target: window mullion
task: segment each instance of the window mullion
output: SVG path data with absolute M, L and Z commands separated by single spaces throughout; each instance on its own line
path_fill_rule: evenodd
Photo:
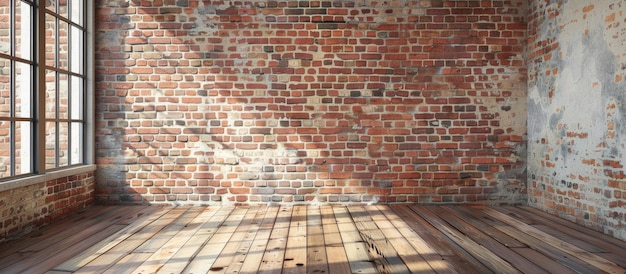
M 15 89 L 15 60 L 9 58 L 9 90 L 10 88 L 9 95 L 10 106 L 9 109 L 9 117 L 11 118 L 15 117 L 15 98 L 16 94 Z M 15 121 L 9 121 L 9 150 L 10 148 L 9 157 L 9 176 L 16 176 L 15 163 L 16 159 L 15 138 Z M 15 56 L 15 18 L 16 10 L 14 0 L 9 0 L 9 56 Z
M 34 135 L 35 147 L 34 156 L 34 173 L 39 174 L 45 173 L 45 167 L 46 161 L 45 157 L 46 147 L 45 137 L 46 123 L 45 111 L 46 99 L 45 93 L 46 83 L 45 79 L 46 71 L 46 57 L 45 50 L 46 32 L 44 31 L 46 26 L 46 10 L 44 6 L 46 0 L 40 0 L 36 8 L 37 16 L 36 23 L 38 27 L 35 28 L 37 45 L 37 53 L 36 51 L 37 64 L 36 81 L 37 85 L 35 97 L 37 101 L 37 106 L 35 116 L 35 130 Z

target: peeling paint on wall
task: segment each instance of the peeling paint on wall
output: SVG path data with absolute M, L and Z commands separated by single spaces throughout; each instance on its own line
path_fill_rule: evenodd
M 626 31 L 626 8 L 622 1 L 532 1 L 529 37 L 529 81 L 528 160 L 530 203 L 542 209 L 626 240 L 626 191 L 622 165 L 626 162 L 626 126 L 624 122 L 626 85 L 623 79 L 626 67 L 626 46 L 623 35 Z

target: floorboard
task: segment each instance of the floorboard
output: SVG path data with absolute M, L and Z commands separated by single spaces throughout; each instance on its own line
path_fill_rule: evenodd
M 376 205 L 355 204 L 347 206 L 339 205 L 309 206 L 304 205 L 216 207 L 163 207 L 159 206 L 115 207 L 98 206 L 82 210 L 21 238 L 0 244 L 0 273 L 308 273 L 606 273 L 626 273 L 626 243 L 570 222 L 528 207 Z
M 234 233 L 211 267 L 209 273 L 225 273 L 227 270 L 232 273 L 239 270 L 240 265 L 236 264 L 235 261 L 239 256 L 239 251 L 243 251 L 245 255 L 248 254 L 254 238 L 258 230 L 260 221 L 256 214 L 261 214 L 266 212 L 262 210 L 258 211 L 258 207 L 251 207 L 247 212 L 242 221 L 236 229 Z M 244 256 L 239 260 L 244 260 L 245 256 Z
M 290 221 L 292 213 L 292 207 L 286 206 L 281 206 L 278 214 L 267 245 L 267 249 L 264 253 L 262 263 L 259 269 L 259 273 L 269 274 L 273 273 L 278 274 L 282 273 L 282 266 L 284 262 L 286 246 L 289 231 Z
M 331 206 L 326 205 L 321 207 L 320 210 L 324 235 L 327 258 L 328 258 L 328 267 L 333 270 L 334 273 L 351 273 L 350 265 L 346 254 L 346 250 L 344 246 L 334 214 L 333 210 Z
M 306 206 L 300 205 L 294 206 L 287 241 L 283 269 L 283 273 L 306 273 L 306 264 L 307 260 L 306 247 L 307 243 L 306 239 L 307 235 L 306 214 Z
M 230 239 L 243 219 L 248 209 L 247 207 L 236 207 L 225 221 L 212 236 L 194 257 L 183 271 L 185 273 L 208 273 L 213 267 L 213 265 L 224 248 L 228 243 Z

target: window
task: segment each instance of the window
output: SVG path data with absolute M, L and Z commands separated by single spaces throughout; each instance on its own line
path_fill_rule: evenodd
M 92 97 L 87 95 L 87 63 L 89 58 L 86 58 L 87 32 L 86 24 L 87 0 L 0 0 L 0 101 L 0 173 L 0 179 L 29 174 L 40 174 L 53 170 L 85 163 L 85 132 L 87 117 L 85 108 L 89 106 L 87 99 Z

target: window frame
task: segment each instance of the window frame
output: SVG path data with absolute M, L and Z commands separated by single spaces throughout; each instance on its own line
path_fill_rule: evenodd
M 0 178 L 0 191 L 26 186 L 59 178 L 89 172 L 95 170 L 95 84 L 94 77 L 95 56 L 94 52 L 95 38 L 94 32 L 95 0 L 82 0 L 82 19 L 84 25 L 80 31 L 83 35 L 82 39 L 82 75 L 75 72 L 70 63 L 70 42 L 68 38 L 67 79 L 68 85 L 72 85 L 72 77 L 80 76 L 83 81 L 82 90 L 82 113 L 78 119 L 72 116 L 71 107 L 68 106 L 67 118 L 61 119 L 57 115 L 54 119 L 46 118 L 46 71 L 53 69 L 58 76 L 59 70 L 46 64 L 46 16 L 51 13 L 46 6 L 46 0 L 9 0 L 13 7 L 19 1 L 32 7 L 31 20 L 34 30 L 31 36 L 33 47 L 31 54 L 31 99 L 30 103 L 31 113 L 29 118 L 15 117 L 15 96 L 14 74 L 10 75 L 11 111 L 10 116 L 0 118 L 0 121 L 13 124 L 22 121 L 30 122 L 30 129 L 34 137 L 31 141 L 30 164 L 30 172 L 25 174 L 15 174 L 15 155 L 11 152 L 10 176 Z M 46 167 L 46 123 L 53 122 L 58 125 L 61 120 L 64 120 L 69 129 L 76 123 L 82 124 L 82 135 L 79 139 L 82 159 L 80 163 L 72 164 L 71 153 L 71 128 L 67 134 L 67 163 L 59 167 L 59 158 L 58 150 L 60 140 L 57 132 L 55 142 L 56 149 L 55 158 L 55 168 Z M 12 67 L 15 67 L 15 60 L 28 61 L 18 57 L 11 51 L 8 60 L 12 60 Z M 14 27 L 10 27 L 11 41 L 11 49 L 15 48 Z M 14 132 L 10 129 L 11 139 L 10 147 L 14 148 L 16 141 Z M 71 35 L 72 26 L 77 26 L 67 20 L 62 20 L 68 25 L 67 34 Z M 11 8 L 10 18 L 15 18 L 15 10 Z M 68 86 L 68 101 L 72 95 Z M 58 57 L 59 51 L 56 47 L 54 54 Z M 68 10 L 68 18 L 73 17 Z M 0 56 L 6 59 L 6 54 Z M 54 85 L 58 86 L 56 79 Z

